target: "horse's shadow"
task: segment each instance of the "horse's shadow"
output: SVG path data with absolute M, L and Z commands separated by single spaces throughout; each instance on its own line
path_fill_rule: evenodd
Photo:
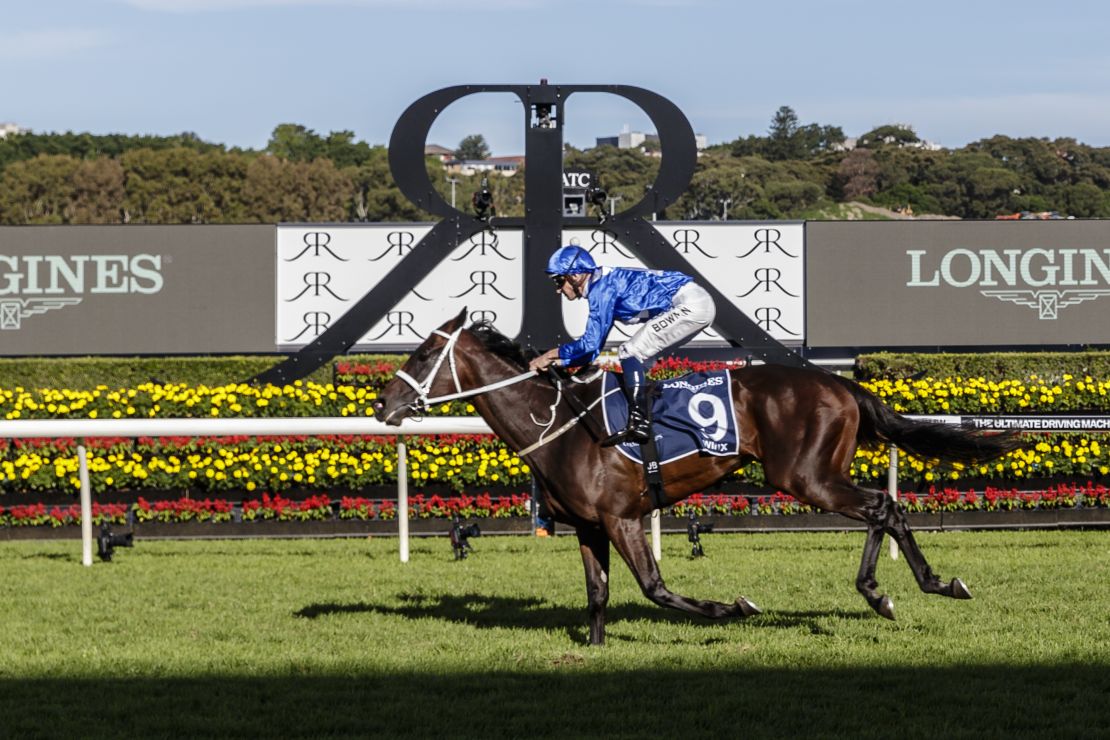
M 565 629 L 573 641 L 584 643 L 589 642 L 585 607 L 574 607 L 552 603 L 538 597 L 506 597 L 473 593 L 432 595 L 403 593 L 398 595 L 399 605 L 376 604 L 367 602 L 341 603 L 328 602 L 311 604 L 293 613 L 297 618 L 312 619 L 333 615 L 366 613 L 399 616 L 408 619 L 435 619 L 485 629 L 494 628 Z M 833 611 L 772 612 L 744 620 L 744 624 L 779 629 L 805 628 L 813 634 L 825 634 L 829 631 L 820 624 L 828 617 L 857 620 L 874 617 L 870 612 Z M 655 623 L 692 623 L 710 625 L 723 623 L 718 621 L 669 610 L 649 604 L 624 603 L 609 606 L 606 611 L 606 623 L 610 625 L 623 621 L 645 621 Z

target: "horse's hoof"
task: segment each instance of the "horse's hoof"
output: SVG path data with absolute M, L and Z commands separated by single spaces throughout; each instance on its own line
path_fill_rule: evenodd
M 756 605 L 745 597 L 741 596 L 736 599 L 736 605 L 739 609 L 741 617 L 748 617 L 758 615 L 762 613 L 762 610 Z
M 894 607 L 893 602 L 888 595 L 884 595 L 872 606 L 878 614 L 894 622 L 895 618 Z
M 973 598 L 970 592 L 960 578 L 955 578 L 950 582 L 951 597 L 958 599 L 971 599 Z

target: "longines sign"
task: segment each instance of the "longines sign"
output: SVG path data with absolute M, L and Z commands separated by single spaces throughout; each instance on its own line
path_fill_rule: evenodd
M 25 319 L 51 311 L 79 305 L 86 294 L 155 293 L 160 291 L 164 283 L 161 273 L 161 255 L 142 254 L 130 255 L 117 254 L 67 255 L 0 254 L 0 330 L 21 330 Z
M 977 287 L 980 294 L 1036 309 L 1041 320 L 1056 320 L 1061 308 L 1110 295 L 1110 249 L 1046 249 L 1038 247 L 1026 250 L 1014 249 L 995 250 L 958 248 L 945 252 L 936 269 L 930 268 L 923 273 L 922 260 L 928 257 L 928 250 L 907 250 L 911 265 L 908 287 L 915 288 L 945 285 L 958 288 Z
M 273 352 L 272 327 L 274 285 L 273 226 L 70 226 L 62 227 L 0 227 L 0 355 L 185 354 Z
M 879 223 L 817 222 L 807 225 L 810 346 L 842 346 L 1081 345 L 1110 343 L 1110 223 L 1099 221 L 1040 222 L 918 222 Z

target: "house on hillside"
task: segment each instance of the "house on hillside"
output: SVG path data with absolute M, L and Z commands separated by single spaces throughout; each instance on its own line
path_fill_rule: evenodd
M 469 176 L 479 173 L 489 173 L 498 174 L 506 177 L 514 175 L 525 162 L 525 157 L 521 155 L 514 156 L 492 157 L 482 160 L 452 160 L 446 163 L 446 169 L 448 173 Z
M 21 127 L 14 123 L 4 122 L 0 124 L 0 139 L 7 137 L 9 135 L 16 135 L 29 132 L 29 130 Z
M 424 156 L 433 156 L 439 159 L 441 162 L 446 163 L 454 159 L 454 154 L 453 150 L 444 147 L 436 144 L 426 144 L 424 150 Z
M 659 135 L 632 131 L 626 125 L 622 132 L 613 136 L 599 137 L 595 138 L 595 146 L 612 146 L 622 149 L 638 148 L 646 153 L 659 155 Z M 696 147 L 699 152 L 707 147 L 707 138 L 702 134 L 695 134 L 695 141 Z

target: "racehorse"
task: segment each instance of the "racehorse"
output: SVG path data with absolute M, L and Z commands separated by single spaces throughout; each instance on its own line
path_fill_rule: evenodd
M 555 519 L 575 528 L 585 569 L 590 643 L 603 644 L 611 543 L 633 573 L 646 598 L 657 604 L 712 618 L 748 617 L 761 611 L 743 595 L 730 604 L 684 597 L 667 589 L 645 539 L 643 517 L 652 511 L 643 467 L 612 448 L 601 448 L 601 371 L 596 369 L 563 379 L 532 373 L 521 349 L 485 322 L 465 328 L 466 309 L 428 336 L 383 389 L 375 406 L 378 418 L 391 425 L 443 401 L 467 397 L 495 433 L 528 464 Z M 1014 435 L 995 435 L 903 418 L 854 381 L 823 371 L 763 364 L 732 371 L 731 389 L 739 432 L 739 456 L 687 456 L 661 466 L 666 500 L 672 504 L 708 487 L 754 459 L 761 461 L 769 484 L 807 504 L 866 523 L 867 535 L 855 587 L 878 614 L 894 620 L 893 600 L 879 591 L 875 571 L 884 533 L 890 534 L 900 547 L 922 591 L 958 599 L 972 598 L 961 579 L 942 582 L 932 570 L 915 541 L 902 508 L 882 491 L 857 486 L 849 477 L 849 466 L 860 443 L 892 442 L 920 458 L 970 463 L 994 458 L 1020 445 Z

